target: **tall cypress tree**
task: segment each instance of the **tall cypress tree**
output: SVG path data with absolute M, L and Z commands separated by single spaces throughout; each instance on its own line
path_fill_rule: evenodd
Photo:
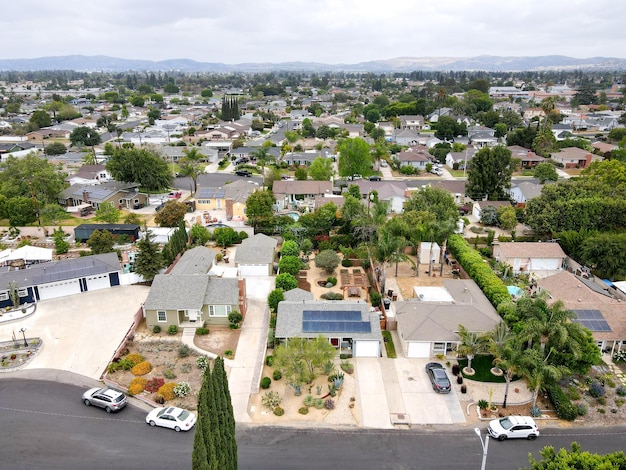
M 219 391 L 220 398 L 221 422 L 222 435 L 224 446 L 224 454 L 226 457 L 226 464 L 225 468 L 229 469 L 236 470 L 238 466 L 237 446 L 235 432 L 235 422 L 231 399 L 226 372 L 225 373 L 223 358 L 216 358 L 212 376 L 216 383 L 216 387 Z

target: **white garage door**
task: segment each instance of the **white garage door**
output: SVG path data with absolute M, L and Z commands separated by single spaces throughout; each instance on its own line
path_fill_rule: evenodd
M 409 342 L 408 344 L 407 357 L 414 358 L 430 358 L 430 349 L 431 343 L 427 342 Z
M 269 276 L 269 269 L 267 265 L 239 265 L 238 267 L 240 276 Z
M 40 299 L 43 300 L 56 298 L 68 295 L 76 294 L 81 292 L 80 285 L 78 280 L 71 280 L 41 285 L 38 288 Z
M 90 291 L 102 289 L 110 287 L 110 282 L 108 274 L 100 274 L 102 275 L 91 276 L 86 278 L 87 282 L 87 290 Z
M 354 357 L 380 357 L 380 341 L 358 340 L 354 340 Z

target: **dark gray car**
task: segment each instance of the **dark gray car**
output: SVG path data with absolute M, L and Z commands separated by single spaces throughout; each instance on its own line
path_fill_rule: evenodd
M 127 403 L 127 399 L 125 394 L 117 390 L 109 388 L 92 388 L 85 392 L 82 397 L 83 403 L 87 406 L 94 405 L 105 409 L 109 413 L 118 411 L 125 407 Z
M 428 375 L 432 384 L 434 390 L 439 393 L 449 393 L 451 389 L 451 383 L 444 368 L 441 364 L 432 362 L 434 363 L 428 363 L 425 368 Z

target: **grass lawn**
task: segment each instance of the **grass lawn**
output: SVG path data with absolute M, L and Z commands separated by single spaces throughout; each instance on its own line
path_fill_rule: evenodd
M 464 377 L 476 381 L 483 382 L 504 383 L 505 381 L 503 376 L 492 375 L 491 370 L 493 367 L 493 356 L 489 355 L 481 355 L 479 356 L 475 356 L 472 361 L 472 367 L 475 371 L 475 375 L 471 376 L 463 374 Z M 467 365 L 467 359 L 458 359 L 458 363 L 462 371 Z M 514 377 L 513 380 L 516 380 L 520 377 Z
M 382 330 L 382 334 L 388 358 L 395 358 L 397 357 L 395 349 L 395 347 L 392 336 L 390 332 L 386 330 Z

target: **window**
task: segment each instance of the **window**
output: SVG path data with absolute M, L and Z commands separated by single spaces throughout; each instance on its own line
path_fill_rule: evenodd
M 9 298 L 8 292 L 6 291 L 2 291 L 4 292 L 0 292 L 0 301 L 8 300 Z
M 158 322 L 166 322 L 167 320 L 167 315 L 165 311 L 157 311 L 157 318 Z
M 22 288 L 18 290 L 18 293 L 19 297 L 27 297 L 28 295 L 27 289 L 23 288 Z
M 119 199 L 119 204 L 123 204 L 124 202 L 124 200 L 123 199 Z
M 228 315 L 231 311 L 231 306 L 229 305 L 210 305 L 209 308 L 209 316 L 214 317 L 227 317 Z

